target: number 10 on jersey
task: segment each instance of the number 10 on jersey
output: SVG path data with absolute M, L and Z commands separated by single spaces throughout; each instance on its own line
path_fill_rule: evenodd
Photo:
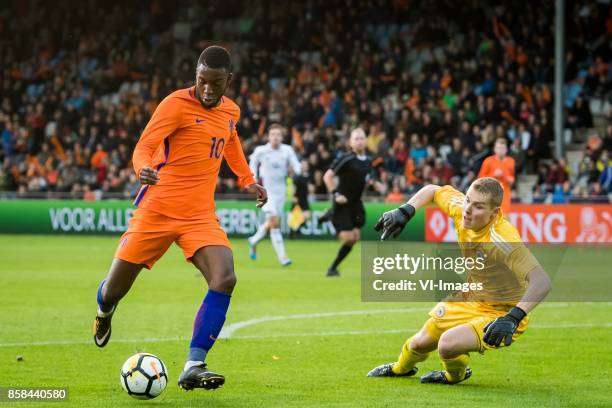
M 213 154 L 216 159 L 219 159 L 223 151 L 224 146 L 225 142 L 224 138 L 220 138 L 217 142 L 217 137 L 212 137 L 212 143 L 209 158 L 213 158 Z

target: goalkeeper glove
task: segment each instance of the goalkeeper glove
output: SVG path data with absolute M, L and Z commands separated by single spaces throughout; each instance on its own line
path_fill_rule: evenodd
M 491 322 L 484 328 L 485 334 L 483 339 L 489 346 L 499 347 L 501 344 L 503 340 L 506 347 L 512 343 L 512 337 L 522 319 L 527 315 L 520 307 L 513 307 L 506 315 L 498 318 Z
M 416 211 L 412 205 L 406 203 L 396 209 L 383 213 L 374 227 L 377 232 L 383 231 L 381 238 L 381 242 L 385 240 L 390 236 L 396 238 L 401 233 L 405 226 L 414 215 Z

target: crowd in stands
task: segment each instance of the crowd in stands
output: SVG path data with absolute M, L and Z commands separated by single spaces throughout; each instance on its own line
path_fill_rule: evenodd
M 159 0 L 91 2 L 14 2 L 0 13 L 0 191 L 16 191 L 19 196 L 33 192 L 70 194 L 92 200 L 111 194 L 134 197 L 140 185 L 131 167 L 131 153 L 155 106 L 173 90 L 193 85 L 197 55 L 210 43 L 226 45 L 233 55 L 235 76 L 228 93 L 243 110 L 238 128 L 246 154 L 265 141 L 266 127 L 279 122 L 287 128 L 287 138 L 307 164 L 312 195 L 327 195 L 322 176 L 335 156 L 345 149 L 349 130 L 361 125 L 367 133 L 367 144 L 384 191 L 367 191 L 388 201 L 401 201 L 425 183 L 452 184 L 464 191 L 477 174 L 497 137 L 507 138 L 518 174 L 538 174 L 533 197 L 538 202 L 567 202 L 577 199 L 607 199 L 612 190 L 612 62 L 612 8 L 601 1 L 568 2 L 566 29 L 566 129 L 571 135 L 569 142 L 585 142 L 584 159 L 573 169 L 563 157 L 553 157 L 554 2 L 470 1 L 457 3 L 402 0 L 311 0 L 306 2 L 254 3 L 238 0 L 213 1 L 204 6 L 194 1 L 176 4 Z M 218 193 L 238 193 L 237 186 L 228 168 L 223 166 L 218 185 Z M 603 115 L 609 125 L 595 129 L 594 114 Z M 601 107 L 592 113 L 593 100 Z

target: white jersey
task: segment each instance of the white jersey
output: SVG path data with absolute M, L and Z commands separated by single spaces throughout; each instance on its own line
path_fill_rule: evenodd
M 293 169 L 294 174 L 299 175 L 301 172 L 301 168 L 295 152 L 293 148 L 286 144 L 281 144 L 275 150 L 269 143 L 262 146 L 258 146 L 254 151 L 250 157 L 250 167 L 256 179 L 262 179 L 263 187 L 266 189 L 269 196 L 278 196 L 284 199 L 286 192 L 286 179 L 289 173 L 289 168 Z

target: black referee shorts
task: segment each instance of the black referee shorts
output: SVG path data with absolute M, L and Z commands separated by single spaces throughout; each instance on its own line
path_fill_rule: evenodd
M 361 228 L 365 223 L 365 210 L 362 202 L 360 200 L 356 202 L 348 202 L 345 204 L 340 204 L 334 203 L 333 210 L 332 223 L 336 231 L 336 232 L 352 230 L 356 228 Z

